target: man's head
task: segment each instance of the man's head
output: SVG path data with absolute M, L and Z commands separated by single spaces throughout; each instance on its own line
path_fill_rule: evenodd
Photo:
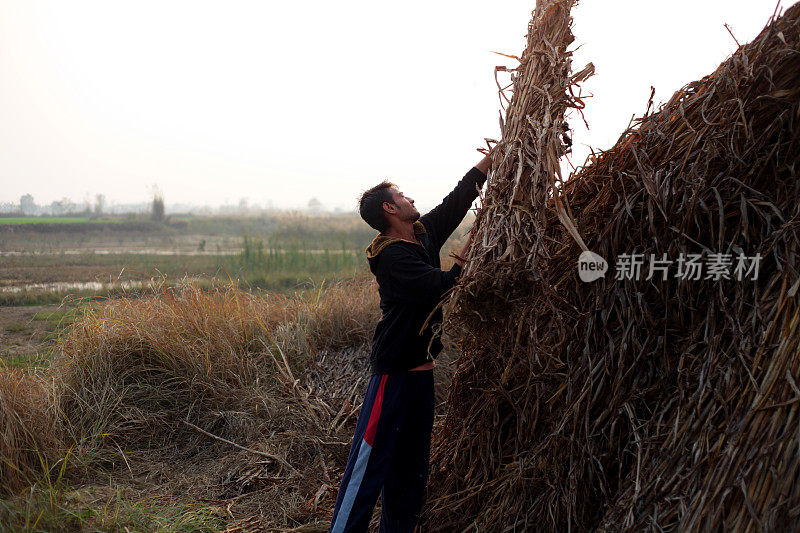
M 414 200 L 406 196 L 392 182 L 385 181 L 365 191 L 359 199 L 359 209 L 361 217 L 372 227 L 383 234 L 391 227 L 406 224 L 412 224 L 421 217 L 414 205 Z

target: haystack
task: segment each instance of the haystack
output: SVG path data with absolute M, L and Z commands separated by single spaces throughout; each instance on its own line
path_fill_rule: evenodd
M 482 208 L 470 263 L 446 307 L 446 326 L 464 341 L 445 419 L 435 438 L 426 528 L 437 530 L 783 530 L 796 527 L 800 512 L 800 324 L 798 254 L 800 233 L 800 5 L 794 5 L 706 77 L 683 87 L 665 104 L 637 119 L 612 148 L 595 156 L 565 182 L 561 182 L 558 159 L 564 151 L 564 114 L 581 105 L 575 85 L 592 71 L 570 74 L 570 10 L 574 0 L 539 0 L 529 29 L 527 46 L 513 75 L 513 90 Z M 578 256 L 587 249 L 607 259 L 609 271 L 598 281 L 584 282 L 578 276 Z

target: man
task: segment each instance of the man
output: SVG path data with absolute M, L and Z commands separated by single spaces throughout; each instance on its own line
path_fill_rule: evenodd
M 414 529 L 423 503 L 429 468 L 430 444 L 434 415 L 434 390 L 433 375 L 434 359 L 442 348 L 441 340 L 434 336 L 430 328 L 420 331 L 426 319 L 445 293 L 455 284 L 464 263 L 460 258 L 448 272 L 440 269 L 440 249 L 465 216 L 485 181 L 490 165 L 488 155 L 461 179 L 455 189 L 436 207 L 421 218 L 412 198 L 406 196 L 393 184 L 386 181 L 364 192 L 360 199 L 360 214 L 367 223 L 380 232 L 366 250 L 370 268 L 378 282 L 382 315 L 374 334 L 370 360 L 372 374 L 360 413 L 344 476 L 338 494 L 331 526 L 332 533 L 348 531 L 366 531 L 379 493 L 382 492 L 382 512 L 380 526 L 382 532 L 409 532 Z M 441 310 L 437 310 L 432 322 L 441 322 Z M 459 255 L 465 256 L 470 241 Z

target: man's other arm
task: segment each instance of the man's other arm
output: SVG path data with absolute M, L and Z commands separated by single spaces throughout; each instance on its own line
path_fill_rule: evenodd
M 492 159 L 487 155 L 461 179 L 452 192 L 447 195 L 439 205 L 423 216 L 420 220 L 432 234 L 438 248 L 440 248 L 462 221 L 466 215 L 472 203 L 478 196 L 479 190 L 485 182 Z

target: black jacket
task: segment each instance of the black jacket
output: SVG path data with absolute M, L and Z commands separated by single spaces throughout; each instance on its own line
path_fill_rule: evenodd
M 414 223 L 414 231 L 422 245 L 379 234 L 366 249 L 369 265 L 378 282 L 382 314 L 373 337 L 370 361 L 373 375 L 404 372 L 435 358 L 443 347 L 438 336 L 434 337 L 431 326 L 441 322 L 442 312 L 438 310 L 424 332 L 420 331 L 427 317 L 439 302 L 445 292 L 453 287 L 462 269 L 457 263 L 448 272 L 440 269 L 440 249 L 466 215 L 487 177 L 476 168 L 472 168 L 440 204 Z

